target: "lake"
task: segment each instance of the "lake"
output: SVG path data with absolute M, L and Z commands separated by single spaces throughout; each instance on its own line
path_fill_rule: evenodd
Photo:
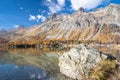
M 34 49 L 30 48 L 32 49 L 16 49 L 4 50 L 0 50 L 0 80 L 66 80 L 70 79 L 62 75 L 59 70 L 58 63 L 58 58 L 65 50 L 60 51 L 58 50 L 52 50 L 50 51 L 49 49 L 39 50 Z
M 70 48 L 60 49 L 54 49 L 46 48 L 37 50 L 39 49 L 28 48 L 30 49 L 9 49 L 3 50 L 5 49 L 0 50 L 0 80 L 72 80 L 68 78 L 61 74 L 58 65 L 58 59 L 65 51 L 69 51 Z M 106 52 L 112 54 L 120 60 L 120 52 L 119 50 L 104 46 L 98 47 L 99 46 L 95 46 L 95 48 L 101 51 Z

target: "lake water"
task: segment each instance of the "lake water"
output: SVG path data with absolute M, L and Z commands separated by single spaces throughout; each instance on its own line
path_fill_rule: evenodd
M 43 50 L 31 49 L 14 49 L 4 50 L 0 50 L 0 80 L 71 80 L 60 73 L 58 65 L 58 59 L 62 54 L 64 52 L 69 50 L 70 48 L 63 49 L 59 50 L 53 49 L 49 49 L 45 48 L 44 50 L 42 49 Z M 120 60 L 120 51 L 118 50 L 105 47 L 94 47 L 97 49 L 101 50 L 101 51 L 109 53 L 114 55 L 115 56 Z
M 12 49 L 10 50 L 0 50 L 0 80 L 69 80 L 69 79 L 62 75 L 59 70 L 58 63 L 58 57 L 65 51 L 54 51 L 56 50 L 50 51 L 46 49 L 44 50 L 28 49 Z

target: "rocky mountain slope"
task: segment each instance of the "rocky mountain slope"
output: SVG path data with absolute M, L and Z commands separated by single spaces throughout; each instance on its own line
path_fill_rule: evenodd
M 8 41 L 2 38 L 0 38 L 0 44 L 7 43 Z
M 16 33 L 22 30 L 23 31 L 25 28 L 23 26 L 19 26 L 18 28 L 7 30 L 4 29 L 0 30 L 0 38 L 1 38 L 5 39 L 9 41 L 15 38 L 16 37 L 22 36 L 20 35 L 24 33 L 21 32 L 21 33 L 18 34 Z
M 24 29 L 21 29 L 14 32 L 14 34 L 9 35 L 9 38 L 8 38 L 10 42 L 33 41 L 50 40 L 75 40 L 92 41 L 102 43 L 120 43 L 120 13 L 120 5 L 116 4 L 110 4 L 110 5 L 104 8 L 97 9 L 96 11 L 88 12 L 87 12 L 82 8 L 81 8 L 77 11 L 71 14 L 60 14 L 62 15 L 53 14 L 53 16 L 41 24 L 40 25 L 36 25 L 32 27 Z

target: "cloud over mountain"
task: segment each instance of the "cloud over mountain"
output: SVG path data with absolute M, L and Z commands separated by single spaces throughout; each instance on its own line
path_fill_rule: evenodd
M 71 1 L 71 5 L 72 9 L 77 10 L 81 7 L 85 8 L 86 9 L 91 9 L 95 8 L 101 4 L 103 4 L 101 3 L 105 0 L 69 0 Z
M 56 13 L 62 10 L 65 5 L 65 0 L 47 0 L 45 3 L 46 6 L 48 7 L 49 11 L 51 14 Z
M 68 7 L 72 9 L 73 10 L 77 10 L 81 7 L 86 8 L 84 9 L 90 10 L 95 8 L 99 6 L 100 5 L 104 5 L 102 4 L 108 3 L 111 1 L 109 0 L 48 0 L 44 2 L 46 3 L 45 4 L 48 8 L 51 14 L 52 13 L 56 13 L 65 9 L 68 9 Z M 70 5 L 67 4 L 69 1 Z
M 40 14 L 36 15 L 29 15 L 29 20 L 31 21 L 35 21 L 39 22 L 40 19 L 42 23 L 46 18 L 42 15 L 38 15 Z
M 82 8 L 89 10 L 94 9 L 101 5 L 105 4 L 107 1 L 107 3 L 111 0 L 44 0 L 43 3 L 44 7 L 46 7 L 46 10 L 39 10 L 40 14 L 41 15 L 29 15 L 29 20 L 32 21 L 36 21 L 37 22 L 42 21 L 42 22 L 48 17 L 55 13 L 58 13 L 69 12 L 78 10 L 80 7 L 84 7 Z

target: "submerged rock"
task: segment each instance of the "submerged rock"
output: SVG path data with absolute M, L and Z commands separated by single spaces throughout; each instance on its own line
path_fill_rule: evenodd
M 106 59 L 110 57 L 110 58 L 115 59 L 115 58 L 110 55 L 103 53 L 91 47 L 84 44 L 81 44 L 73 48 L 68 52 L 66 52 L 59 58 L 59 62 L 60 72 L 68 77 L 75 79 L 81 80 L 84 79 L 89 79 L 89 74 L 90 70 L 97 66 L 97 64 L 101 61 Z

